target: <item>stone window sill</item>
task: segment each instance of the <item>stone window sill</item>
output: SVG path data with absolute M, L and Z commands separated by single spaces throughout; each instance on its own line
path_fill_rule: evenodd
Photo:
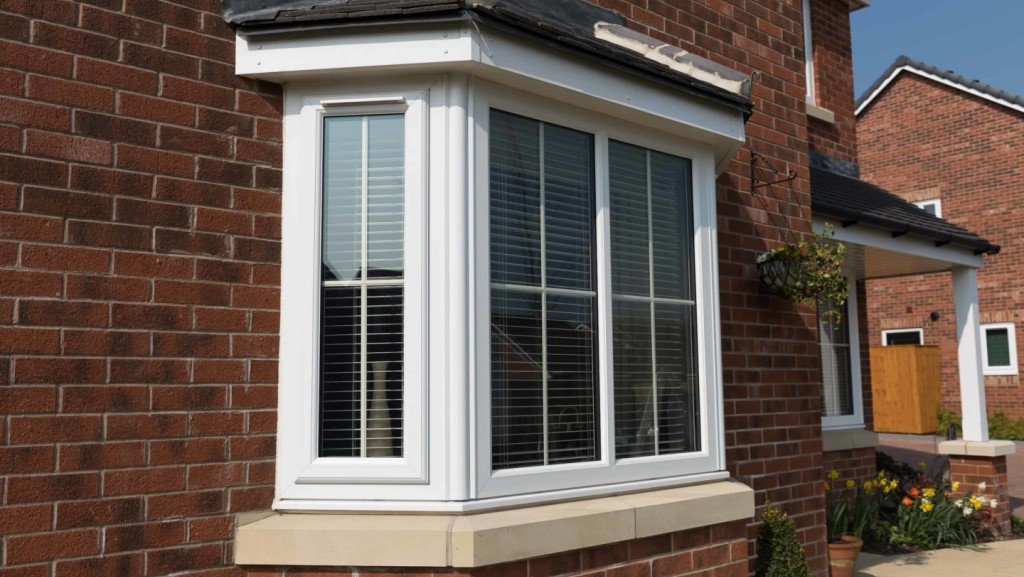
M 876 447 L 879 443 L 879 438 L 877 433 L 861 428 L 853 428 L 851 429 L 836 429 L 823 431 L 823 450 L 826 452 L 844 450 L 849 450 L 872 447 Z
M 247 522 L 240 517 L 235 539 L 235 564 L 243 565 L 307 566 L 480 567 L 751 518 L 754 514 L 754 493 L 747 485 L 731 480 L 700 485 L 468 515 L 402 514 L 321 514 L 275 513 Z
M 835 113 L 826 109 L 822 108 L 810 103 L 806 103 L 806 112 L 809 117 L 831 124 L 835 124 Z

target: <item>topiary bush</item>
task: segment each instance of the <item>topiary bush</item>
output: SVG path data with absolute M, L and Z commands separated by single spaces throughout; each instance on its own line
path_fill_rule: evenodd
M 758 532 L 757 545 L 757 577 L 811 577 L 804 550 L 797 539 L 795 524 L 786 514 L 773 505 L 767 505 L 763 513 L 763 520 Z

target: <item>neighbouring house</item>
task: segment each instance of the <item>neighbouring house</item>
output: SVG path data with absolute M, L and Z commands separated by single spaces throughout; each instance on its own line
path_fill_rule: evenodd
M 988 259 L 978 278 L 984 385 L 989 412 L 1001 411 L 1015 418 L 1024 417 L 1024 389 L 1020 384 L 1018 363 L 1024 342 L 1017 342 L 1016 329 L 1024 320 L 1024 294 L 1018 280 L 1023 270 L 1019 254 L 1024 247 L 1024 171 L 1017 149 L 1024 136 L 1024 98 L 946 70 L 901 55 L 858 100 L 857 127 L 862 176 L 928 212 L 979 233 L 1001 245 L 1004 253 Z M 950 298 L 952 284 L 949 274 L 929 274 L 873 282 L 868 285 L 869 343 L 880 346 L 906 343 L 936 345 L 940 348 L 943 407 L 959 412 L 959 368 L 956 362 L 956 326 Z
M 849 14 L 865 0 L 628 1 L 624 0 L 91 0 L 87 2 L 11 0 L 0 5 L 0 397 L 4 425 L 0 442 L 0 575 L 22 577 L 87 575 L 241 577 L 353 573 L 546 576 L 612 572 L 654 577 L 750 574 L 759 509 L 770 500 L 792 515 L 815 577 L 827 575 L 822 482 L 825 468 L 862 478 L 874 473 L 865 332 L 864 279 L 908 272 L 921 260 L 954 272 L 962 368 L 978 345 L 976 270 L 996 247 L 975 235 L 902 206 L 878 216 L 893 196 L 857 180 Z M 819 332 L 815 309 L 794 306 L 760 287 L 756 256 L 829 220 L 850 248 L 854 292 L 843 324 Z M 958 448 L 996 486 L 1003 448 L 987 443 L 979 378 L 962 380 L 966 440 Z

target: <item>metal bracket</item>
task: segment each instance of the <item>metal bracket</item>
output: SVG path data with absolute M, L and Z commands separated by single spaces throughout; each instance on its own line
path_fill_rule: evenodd
M 756 194 L 757 190 L 764 187 L 782 183 L 788 183 L 793 181 L 797 176 L 795 171 L 790 170 L 785 177 L 781 177 L 770 181 L 765 181 L 758 178 L 759 171 L 770 173 L 774 177 L 779 175 L 780 171 L 772 166 L 769 160 L 755 151 L 751 150 L 750 170 L 751 190 L 751 194 Z M 757 165 L 759 158 L 762 166 Z

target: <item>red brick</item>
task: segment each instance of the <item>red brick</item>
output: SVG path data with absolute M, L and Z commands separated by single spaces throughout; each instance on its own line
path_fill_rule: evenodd
M 167 28 L 165 36 L 165 47 L 173 51 L 185 53 L 208 59 L 217 60 L 229 64 L 234 64 L 234 43 L 213 38 L 209 36 L 174 28 Z
M 69 529 L 138 522 L 142 519 L 143 505 L 141 497 L 130 498 L 95 500 L 59 503 L 56 507 L 56 529 Z
M 157 252 L 194 254 L 201 255 L 227 257 L 230 250 L 227 236 L 208 233 L 165 229 L 157 229 L 155 235 L 155 243 Z
M 114 112 L 114 90 L 86 83 L 29 74 L 27 94 L 30 98 L 72 106 L 76 108 L 83 108 L 105 112 Z
M 150 347 L 148 333 L 140 332 L 110 331 L 64 330 L 64 353 L 68 355 L 134 356 L 148 354 Z
M 157 126 L 152 123 L 135 120 L 123 117 L 76 110 L 73 122 L 74 132 L 96 138 L 122 142 L 126 142 L 151 147 L 156 145 Z
M 83 441 L 95 441 L 101 437 L 101 422 L 99 416 L 60 416 L 31 416 L 23 417 L 19 416 L 11 417 L 9 423 L 9 436 L 11 444 L 24 444 Z
M 118 304 L 114 303 L 112 307 L 112 326 L 117 327 L 140 329 L 144 328 L 164 330 L 172 329 L 188 329 L 190 325 L 190 315 L 187 307 L 166 305 L 150 305 Z
M 103 575 L 122 577 L 141 577 L 143 573 L 143 557 L 141 553 L 127 555 L 106 555 L 99 557 L 62 561 L 57 561 L 54 565 L 53 577 L 91 577 Z
M 276 143 L 251 140 L 239 139 L 236 144 L 236 160 L 245 160 L 280 167 L 282 160 L 281 145 Z
M 282 103 L 280 98 L 243 91 L 239 91 L 237 111 L 258 116 L 263 116 L 277 120 L 281 118 L 283 112 Z
M 192 217 L 192 210 L 186 206 L 154 202 L 146 200 L 122 198 L 116 200 L 115 221 L 132 224 L 186 228 L 190 226 Z
M 101 303 L 78 301 L 52 300 L 30 300 L 21 302 L 19 309 L 18 322 L 22 325 L 53 326 L 102 327 L 107 325 L 108 309 L 107 305 Z
M 57 403 L 56 387 L 50 387 L 30 386 L 26 387 L 18 386 L 5 386 L 0 388 L 0 406 L 4 407 L 7 412 L 14 414 L 52 413 L 56 411 Z M 0 363 L 0 368 L 5 374 L 7 371 L 6 363 Z M 6 382 L 6 373 L 2 382 Z
M 220 282 L 243 283 L 248 282 L 251 277 L 252 264 L 231 261 L 198 259 L 196 263 L 196 278 L 200 280 Z
M 134 41 L 159 46 L 162 41 L 162 28 L 160 24 L 136 18 L 132 18 L 116 12 L 98 9 L 87 6 L 81 6 L 81 28 L 126 40 Z M 80 74 L 83 61 L 90 61 L 81 57 L 78 61 L 78 70 Z M 116 9 L 120 7 L 118 2 L 111 9 Z
M 254 221 L 254 236 L 263 237 L 273 239 L 281 239 L 281 218 L 276 216 L 256 215 Z
M 280 121 L 266 118 L 259 118 L 256 122 L 256 130 L 255 134 L 257 139 L 266 140 L 274 142 L 282 142 L 283 138 L 282 136 L 283 132 L 282 124 Z
M 68 108 L 39 102 L 0 97 L 0 122 L 53 130 L 67 130 L 71 125 L 71 112 Z
M 227 335 L 202 334 L 190 333 L 153 333 L 153 339 L 154 355 L 169 357 L 221 357 L 228 356 L 229 348 L 229 339 Z
M 62 135 L 54 133 L 40 132 L 33 130 L 28 130 L 25 134 L 25 152 L 34 155 L 95 164 L 110 164 L 112 160 L 112 152 L 111 145 L 107 142 L 88 138 Z
M 35 18 L 48 20 L 69 25 L 75 24 L 77 17 L 78 9 L 75 3 L 63 0 L 54 0 L 50 2 L 41 3 L 30 0 L 6 0 L 3 6 L 5 11 L 17 13 Z
M 59 331 L 51 329 L 37 329 L 5 327 L 0 326 L 0 354 L 56 354 L 59 346 Z
M 229 510 L 235 513 L 264 510 L 268 509 L 273 502 L 274 492 L 273 487 L 247 487 L 245 488 L 233 488 L 229 490 L 230 505 Z M 579 560 L 578 551 L 562 556 L 552 556 L 559 558 L 546 563 L 539 560 L 531 560 L 531 574 L 544 575 L 552 575 L 568 573 L 578 568 Z M 570 564 L 575 559 L 575 565 Z M 539 568 L 534 571 L 535 565 Z
M 151 293 L 151 282 L 147 280 L 94 275 L 69 275 L 67 279 L 67 298 L 81 298 L 98 300 L 141 301 L 149 300 Z
M 55 451 L 54 446 L 32 446 L 30 447 L 0 447 L 0 475 L 43 473 L 54 471 Z
M 82 245 L 141 250 L 149 249 L 151 245 L 150 231 L 144 227 L 132 226 L 119 224 L 81 221 L 69 221 L 67 225 L 67 234 L 69 242 Z
M 122 144 L 116 144 L 116 166 L 125 169 L 181 177 L 192 177 L 194 172 L 194 158 L 187 155 L 152 149 L 144 148 Z
M 14 365 L 14 379 L 15 383 L 36 384 L 63 384 L 100 383 L 105 381 L 105 361 L 100 359 L 39 358 L 17 358 Z
M 213 209 L 201 207 L 197 209 L 196 229 L 247 235 L 253 231 L 253 220 L 252 216 L 234 211 Z
M 277 414 L 276 410 L 270 410 L 268 411 L 258 411 L 250 412 L 249 417 L 249 432 L 252 434 L 264 434 L 275 433 L 277 430 Z
M 250 261 L 279 263 L 281 246 L 279 241 L 240 238 L 236 238 L 234 244 L 234 258 Z
M 194 312 L 195 318 L 195 328 L 201 330 L 230 331 L 239 331 L 246 330 L 248 324 L 246 311 L 240 310 L 196 307 Z
M 179 547 L 168 549 L 146 551 L 146 562 L 147 570 L 153 574 L 166 574 L 173 571 L 190 570 L 195 570 L 220 566 L 224 559 L 222 544 L 207 544 L 193 547 Z
M 232 340 L 231 355 L 237 357 L 272 357 L 277 355 L 279 339 L 276 335 L 232 335 Z
M 26 81 L 26 75 L 19 71 L 14 70 L 0 69 L 0 94 L 5 94 L 19 96 L 24 96 Z
M 197 178 L 200 180 L 236 186 L 248 187 L 253 185 L 253 168 L 250 164 L 237 162 L 233 162 L 201 157 L 198 160 Z
M 221 541 L 231 539 L 233 534 L 234 526 L 233 517 L 218 517 L 197 519 L 188 521 L 188 533 L 190 542 Z
M 235 408 L 252 409 L 275 409 L 278 397 L 278 391 L 277 386 L 246 385 L 232 388 L 232 405 Z
M 200 491 L 147 496 L 147 518 L 152 520 L 205 515 L 210 515 L 224 512 L 226 508 L 225 496 L 223 490 Z
M 169 25 L 192 30 L 199 30 L 201 23 L 201 13 L 183 6 L 178 3 L 166 2 L 162 0 L 125 0 L 125 13 L 155 21 L 163 25 Z
M 253 266 L 253 284 L 279 286 L 280 284 L 280 265 L 274 264 L 259 264 Z
M 0 13 L 0 36 L 21 43 L 28 43 L 30 38 L 30 20 L 22 17 L 10 14 Z
M 194 105 L 179 102 L 172 100 L 122 92 L 118 96 L 117 110 L 119 114 L 141 119 L 191 126 L 195 123 L 196 108 Z
M 64 500 L 71 501 L 97 497 L 99 493 L 99 475 L 95 473 L 78 473 L 74 474 L 49 475 L 22 477 L 12 477 L 8 479 L 7 504 L 49 502 Z
M 63 238 L 63 221 L 58 218 L 46 217 L 20 213 L 0 213 L 0 238 L 8 238 L 22 240 L 50 242 L 60 242 Z M 12 285 L 17 283 L 16 279 L 8 279 L 7 284 Z
M 163 76 L 160 89 L 160 96 L 168 99 L 194 103 L 200 105 L 223 109 L 231 109 L 234 103 L 234 92 L 230 89 L 206 83 L 199 82 L 185 78 L 180 78 L 173 76 Z
M 171 411 L 190 410 L 215 410 L 227 408 L 227 388 L 222 386 L 207 386 L 194 384 L 189 386 L 166 386 L 154 387 L 153 392 L 152 405 L 154 409 Z
M 24 245 L 22 249 L 21 261 L 24 268 L 60 271 L 92 272 L 101 273 L 109 271 L 111 258 L 108 251 L 65 246 L 31 245 Z
M 156 198 L 164 200 L 207 206 L 222 207 L 229 207 L 231 200 L 231 193 L 229 187 L 221 185 L 163 178 L 158 178 L 156 186 Z
M 57 26 L 41 21 L 34 21 L 33 26 L 33 43 L 80 55 L 86 55 L 107 60 L 117 60 L 119 51 L 119 45 L 117 39 L 77 29 L 61 26 Z
M 233 208 L 249 211 L 276 214 L 280 214 L 282 197 L 280 194 L 259 190 L 235 188 L 233 192 Z
M 71 169 L 71 186 L 76 189 L 120 195 L 149 197 L 152 192 L 154 180 L 153 176 L 149 175 L 127 172 L 106 168 L 75 165 Z M 78 113 L 90 115 L 92 113 Z
M 15 152 L 20 151 L 22 146 L 22 132 L 20 128 L 12 125 L 0 125 L 0 150 L 5 150 Z
M 160 547 L 171 547 L 180 545 L 185 542 L 185 533 L 186 527 L 184 521 L 165 521 L 161 522 L 147 523 L 105 528 L 104 553 L 113 553 Z
M 253 310 L 251 314 L 250 332 L 255 333 L 278 333 L 280 328 L 280 313 L 273 311 L 265 311 Z
M 110 359 L 110 381 L 114 383 L 159 383 L 163 384 L 184 382 L 188 382 L 188 365 L 186 361 L 180 360 L 152 359 Z
M 0 40 L 0 65 L 20 70 L 31 71 L 58 76 L 71 77 L 73 66 L 73 60 L 72 55 L 50 49 Z
M 106 421 L 106 439 L 146 439 L 185 436 L 187 428 L 187 417 L 183 414 L 152 414 L 122 415 L 107 415 Z
M 7 553 L 6 560 L 8 564 L 20 564 L 60 558 L 81 557 L 99 553 L 99 532 L 94 530 L 85 530 L 56 532 L 38 535 L 15 537 L 8 538 L 6 546 Z
M 29 533 L 46 531 L 51 528 L 52 516 L 52 504 L 46 504 L 6 507 L 0 507 L 0 535 L 9 535 L 21 533 Z
M 278 191 L 282 190 L 282 170 L 260 166 L 255 166 L 255 179 L 254 186 L 257 188 Z
M 155 441 L 150 442 L 150 465 L 187 464 L 216 462 L 225 461 L 227 453 L 227 442 L 223 439 L 204 438 L 200 439 Z
M 232 296 L 231 303 L 234 307 L 254 309 L 266 309 L 277 310 L 280 305 L 280 289 L 269 287 L 258 287 L 239 285 L 232 287 Z
M 171 467 L 154 467 L 150 466 L 142 469 L 126 469 L 114 471 L 104 471 L 103 476 L 103 492 L 105 496 L 163 493 L 183 490 L 185 486 L 185 480 L 186 468 L 181 466 Z
M 112 213 L 112 204 L 109 198 L 104 196 L 51 189 L 31 187 L 25 187 L 23 194 L 23 209 L 28 212 L 94 220 L 110 220 Z
M 245 382 L 246 376 L 246 366 L 245 361 L 197 359 L 194 363 L 192 379 L 193 383 L 238 383 Z M 231 427 L 231 422 L 226 415 L 224 425 Z
M 146 445 L 142 442 L 116 442 L 108 440 L 101 443 L 89 444 L 77 444 L 61 445 L 58 458 L 58 469 L 62 471 L 69 471 L 124 468 L 129 467 L 138 467 L 145 464 L 146 454 Z
M 240 412 L 205 412 L 191 414 L 189 420 L 189 434 L 198 436 L 217 435 L 240 434 L 245 432 L 245 415 Z
M 215 283 L 185 282 L 180 281 L 156 280 L 155 285 L 154 301 L 159 302 L 213 306 L 225 306 L 229 304 L 231 299 L 230 289 L 227 285 Z
M 133 253 L 119 252 L 115 253 L 114 272 L 119 275 L 149 278 L 166 278 L 189 279 L 193 277 L 194 262 L 191 258 L 145 253 Z
M 6 181 L 24 184 L 37 184 L 43 186 L 62 186 L 66 184 L 67 178 L 67 168 L 65 164 L 52 161 L 0 154 L 0 181 Z
M 266 459 L 270 459 L 274 457 L 276 452 L 275 437 L 271 436 L 249 436 L 247 437 L 232 437 L 230 445 L 230 456 L 232 460 Z
M 200 129 L 234 136 L 249 137 L 253 135 L 254 127 L 254 122 L 252 117 L 240 114 L 207 108 L 198 108 L 197 127 Z
M 278 381 L 278 363 L 276 360 L 272 361 L 260 361 L 254 360 L 250 362 L 250 382 L 255 383 L 272 383 L 276 384 Z
M 149 394 L 145 387 L 137 386 L 107 386 L 91 386 L 66 388 L 62 391 L 61 404 L 61 410 L 65 413 L 75 413 L 120 412 L 131 411 L 135 412 L 147 410 L 149 402 Z
M 224 157 L 230 156 L 232 149 L 232 141 L 229 136 L 211 132 L 192 130 L 165 125 L 160 128 L 159 143 L 160 148 L 190 153 Z

